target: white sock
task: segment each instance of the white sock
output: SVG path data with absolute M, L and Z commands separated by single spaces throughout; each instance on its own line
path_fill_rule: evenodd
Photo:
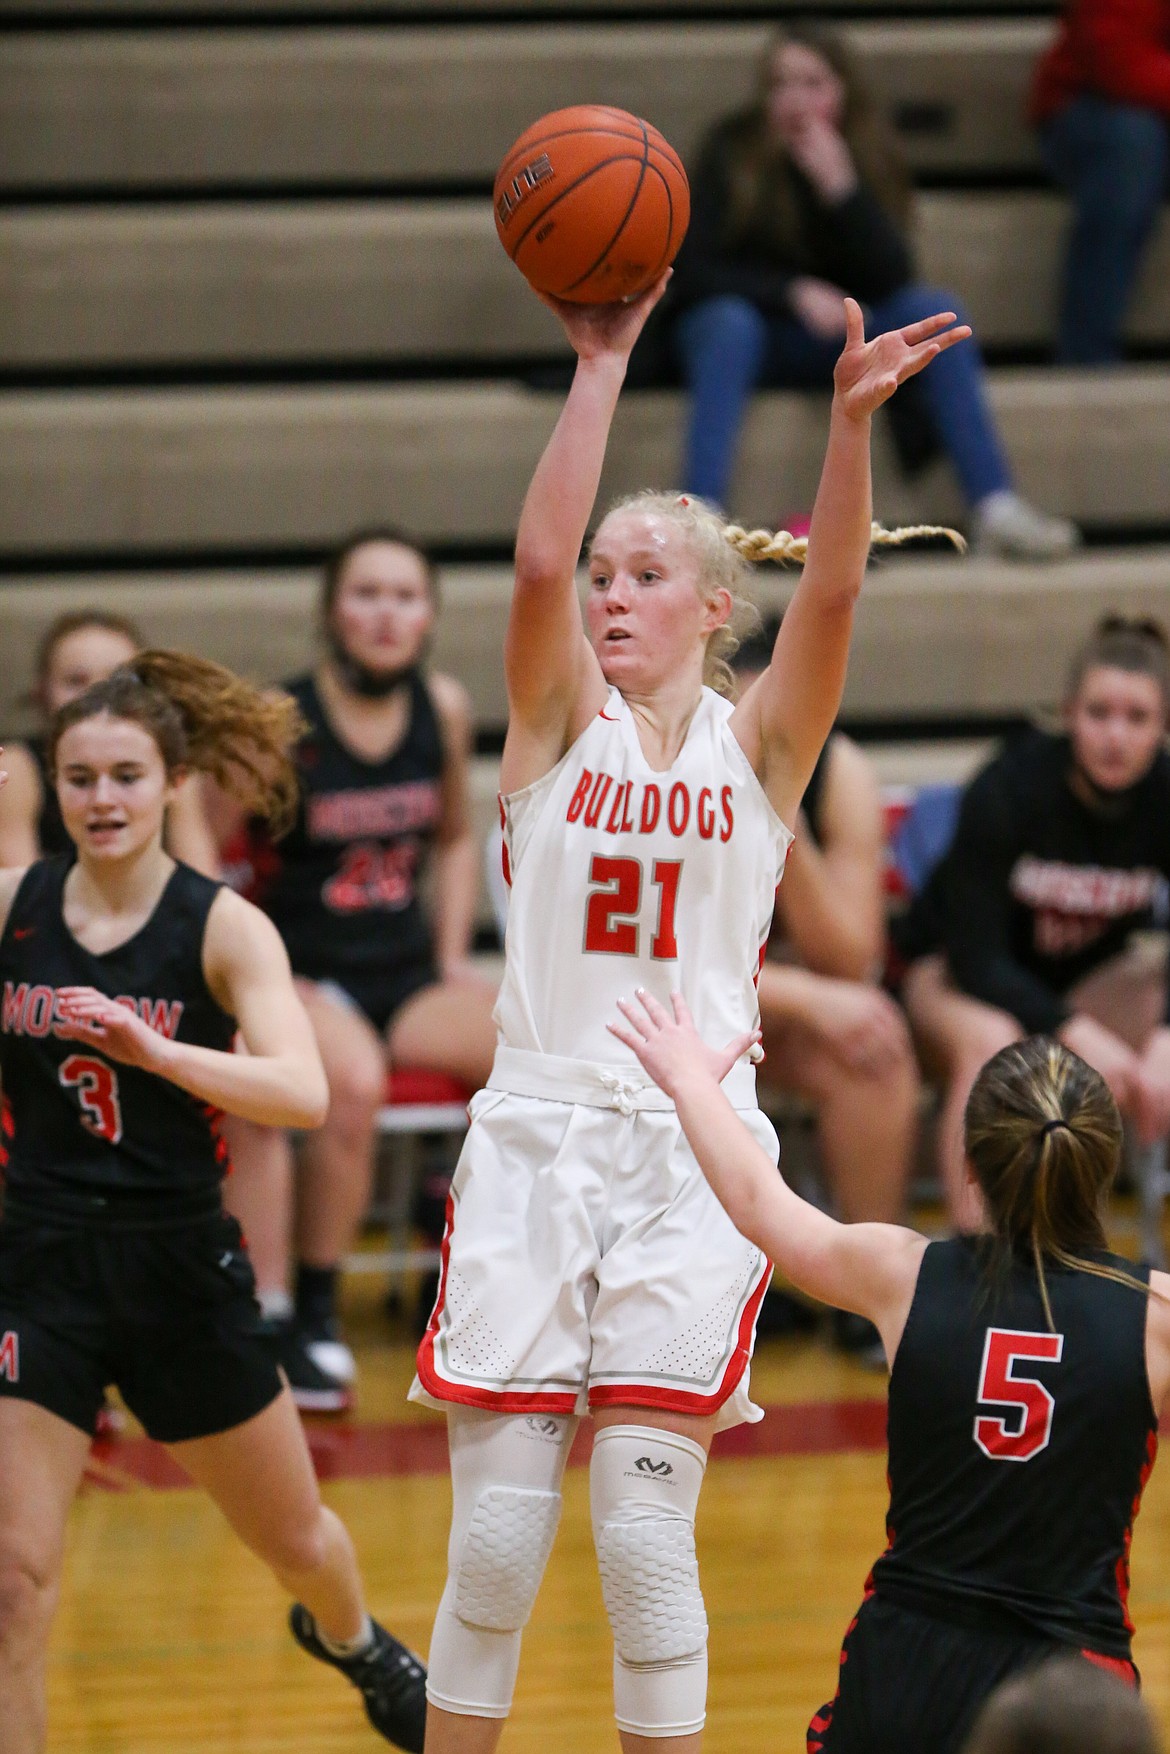
M 369 1615 L 364 1614 L 362 1630 L 351 1640 L 340 1642 L 329 1639 L 324 1633 L 318 1623 L 314 1620 L 317 1635 L 328 1654 L 340 1659 L 350 1659 L 361 1655 L 372 1645 L 374 1638 L 373 1628 Z
M 282 1287 L 257 1290 L 257 1299 L 263 1316 L 274 1321 L 284 1321 L 293 1315 L 293 1301 L 289 1292 Z

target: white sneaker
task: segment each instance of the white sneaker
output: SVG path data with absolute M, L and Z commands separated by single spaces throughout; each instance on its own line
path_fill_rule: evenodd
M 355 1382 L 357 1373 L 355 1357 L 349 1347 L 339 1340 L 328 1338 L 307 1338 L 304 1348 L 305 1352 L 316 1367 L 336 1382 L 348 1386 Z
M 1043 513 L 1010 489 L 990 494 L 975 507 L 972 548 L 975 554 L 1041 562 L 1065 558 L 1080 546 L 1082 538 L 1076 525 L 1067 519 Z

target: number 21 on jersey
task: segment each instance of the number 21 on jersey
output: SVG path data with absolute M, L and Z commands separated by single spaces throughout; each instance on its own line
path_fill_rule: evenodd
M 987 1329 L 977 1397 L 981 1408 L 986 1403 L 1012 1412 L 977 1413 L 973 1432 L 975 1444 L 992 1460 L 1028 1461 L 1049 1444 L 1055 1405 L 1054 1397 L 1040 1380 L 1016 1368 L 1018 1361 L 1059 1362 L 1062 1356 L 1064 1335 L 995 1329 Z
M 587 900 L 583 946 L 586 952 L 637 956 L 639 952 L 639 916 L 642 901 L 643 867 L 640 859 L 595 854 L 590 865 L 590 882 L 595 885 Z M 675 960 L 678 955 L 675 927 L 676 904 L 682 861 L 654 860 L 650 879 L 659 894 L 656 925 L 650 946 L 650 955 L 656 960 Z
M 122 1136 L 122 1119 L 117 1077 L 112 1068 L 101 1059 L 73 1053 L 61 1063 L 58 1073 L 59 1080 L 64 1089 L 76 1089 L 81 1109 L 80 1122 L 88 1131 L 112 1144 L 117 1144 Z

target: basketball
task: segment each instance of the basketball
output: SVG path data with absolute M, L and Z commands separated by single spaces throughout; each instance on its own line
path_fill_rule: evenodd
M 674 258 L 686 230 L 690 208 L 689 186 L 682 161 L 656 128 L 625 111 L 604 105 L 580 105 L 547 114 L 523 133 L 507 153 L 497 174 L 493 193 L 496 229 L 504 248 L 534 289 L 575 303 L 604 303 L 632 297 L 651 287 Z

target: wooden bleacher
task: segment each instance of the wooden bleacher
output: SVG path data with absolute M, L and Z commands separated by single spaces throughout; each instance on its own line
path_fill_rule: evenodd
M 1060 700 L 1069 663 L 1088 626 L 1109 609 L 1135 615 L 1164 613 L 1170 594 L 1170 551 L 1159 546 L 1111 552 L 1091 551 L 1044 569 L 968 559 L 884 559 L 873 567 L 860 603 L 843 709 L 849 721 L 994 720 L 1052 709 Z M 0 725 L 8 735 L 29 730 L 33 719 L 24 695 L 39 633 L 58 614 L 95 601 L 136 620 L 149 641 L 193 648 L 265 681 L 290 677 L 313 661 L 318 580 L 312 568 L 195 569 L 16 574 L 4 601 L 4 663 L 0 670 Z M 507 713 L 500 654 L 511 583 L 506 565 L 443 567 L 443 613 L 436 638 L 435 663 L 467 681 L 479 727 L 502 727 Z M 780 608 L 794 575 L 769 568 L 757 576 L 761 607 Z
M 504 381 L 390 385 L 57 389 L 0 393 L 0 528 L 8 552 L 26 556 L 169 554 L 325 547 L 348 528 L 386 518 L 405 523 L 430 542 L 509 545 L 528 478 L 555 419 L 560 400 Z M 1166 522 L 1166 481 L 1170 473 L 1170 375 L 1159 365 L 1090 375 L 1037 368 L 994 373 L 990 392 L 1023 493 L 1089 524 L 1155 526 Z M 774 392 L 755 399 L 729 499 L 740 518 L 764 524 L 811 506 L 823 450 L 828 402 L 820 396 Z M 628 396 L 618 410 L 602 485 L 602 497 L 677 478 L 682 398 L 672 391 Z M 942 463 L 913 483 L 899 477 L 884 428 L 875 439 L 875 502 L 884 521 L 954 519 L 963 512 L 956 488 Z
M 514 269 L 498 245 L 489 204 L 480 197 L 440 200 L 370 200 L 26 207 L 10 215 L 0 232 L 0 328 L 5 366 L 26 371 L 134 367 L 333 365 L 569 358 L 560 327 L 541 303 L 523 296 Z M 1037 346 L 1050 340 L 1065 219 L 1062 200 L 1044 191 L 926 194 L 918 199 L 921 273 L 950 296 L 961 295 L 985 348 Z M 1170 337 L 1170 223 L 1163 221 L 1146 260 L 1129 328 L 1134 339 L 1153 343 Z
M 240 28 L 238 6 L 234 29 L 18 31 L 7 37 L 0 63 L 0 189 L 185 190 L 215 186 L 434 186 L 443 182 L 490 184 L 501 153 L 535 115 L 576 101 L 605 101 L 646 114 L 686 156 L 712 121 L 750 95 L 769 24 L 710 22 L 614 24 L 339 26 L 283 29 Z M 1031 67 L 1053 30 L 1049 19 L 852 21 L 845 28 L 919 173 L 1035 171 L 1040 160 L 1023 111 Z

